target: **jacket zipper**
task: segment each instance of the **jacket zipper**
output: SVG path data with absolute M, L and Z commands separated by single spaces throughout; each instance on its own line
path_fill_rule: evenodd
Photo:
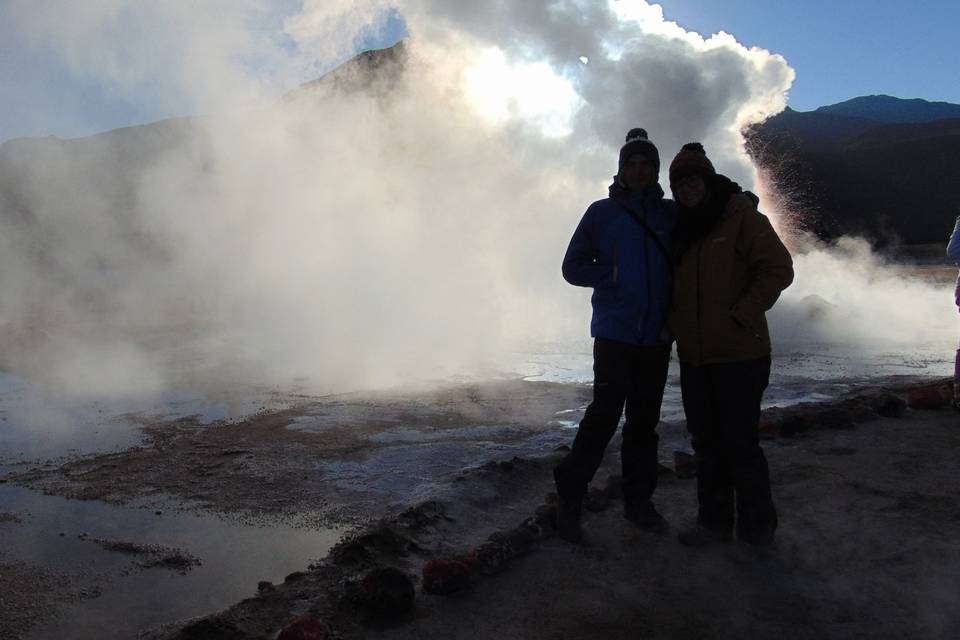
M 698 366 L 703 365 L 703 343 L 702 320 L 702 306 L 700 281 L 701 267 L 701 256 L 703 243 L 701 240 L 697 250 L 697 260 L 696 269 L 697 273 L 696 280 L 697 312 L 698 345 L 699 353 Z
M 647 336 L 647 331 L 652 303 L 650 264 L 650 243 L 649 234 L 643 233 L 644 243 L 644 251 L 646 279 L 646 288 L 647 298 L 645 311 L 643 317 L 641 333 L 641 339 L 644 343 Z M 645 208 L 643 213 L 646 214 Z

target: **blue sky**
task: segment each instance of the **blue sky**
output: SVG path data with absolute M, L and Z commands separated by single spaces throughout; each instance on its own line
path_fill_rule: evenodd
M 758 2 L 747 0 L 662 0 L 665 17 L 706 36 L 723 29 L 747 46 L 758 46 L 783 55 L 798 74 L 790 95 L 790 107 L 805 111 L 860 95 L 882 93 L 908 98 L 916 97 L 960 103 L 960 47 L 957 43 L 960 3 L 956 0 L 919 0 L 910 4 L 881 0 L 819 0 Z M 119 96 L 92 77 L 77 75 L 61 61 L 39 49 L 24 50 L 17 34 L 4 29 L 4 3 L 0 3 L 0 104 L 0 140 L 29 135 L 78 136 L 126 125 L 191 114 L 190 104 L 169 100 L 165 104 Z M 356 38 L 362 48 L 390 44 L 402 33 L 402 23 L 394 19 L 384 33 L 362 33 Z M 296 7 L 296 0 L 283 0 L 284 7 Z
M 956 0 L 916 0 L 910 3 L 886 0 L 661 0 L 665 18 L 706 35 L 721 30 L 733 33 L 742 44 L 761 47 L 784 56 L 798 74 L 790 94 L 790 106 L 798 110 L 807 110 L 858 96 L 881 93 L 906 98 L 920 98 L 960 103 L 960 3 Z

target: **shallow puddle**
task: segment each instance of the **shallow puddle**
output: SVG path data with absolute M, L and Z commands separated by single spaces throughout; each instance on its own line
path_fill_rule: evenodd
M 74 576 L 87 591 L 100 588 L 100 596 L 62 607 L 53 618 L 50 611 L 36 611 L 39 623 L 25 638 L 38 640 L 53 638 L 91 639 L 133 637 L 145 629 L 226 608 L 241 599 L 255 595 L 259 581 L 281 582 L 285 576 L 325 556 L 343 532 L 334 528 L 319 531 L 269 523 L 259 526 L 231 523 L 218 518 L 164 510 L 157 514 L 154 508 L 132 508 L 46 496 L 23 488 L 0 485 L 0 510 L 13 513 L 22 521 L 0 524 L 0 540 L 5 551 L 4 561 L 46 566 L 59 573 Z M 93 539 L 104 539 L 174 548 L 198 558 L 201 564 L 181 574 L 168 568 L 138 568 L 135 556 L 102 548 Z

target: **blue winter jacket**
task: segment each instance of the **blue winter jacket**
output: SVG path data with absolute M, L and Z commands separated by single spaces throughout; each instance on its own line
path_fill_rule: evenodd
M 958 216 L 956 220 L 954 229 L 949 240 L 947 248 L 947 254 L 955 263 L 960 264 L 960 216 Z
M 658 183 L 640 192 L 628 191 L 615 182 L 610 188 L 610 197 L 593 203 L 586 211 L 571 240 L 563 261 L 562 272 L 566 281 L 573 285 L 593 288 L 591 334 L 594 338 L 605 338 L 637 345 L 655 345 L 669 342 L 664 327 L 672 290 L 672 273 L 669 259 L 646 230 L 617 200 L 621 199 L 640 215 L 669 249 L 675 221 L 674 201 L 664 199 L 664 192 Z
M 947 248 L 947 254 L 956 264 L 960 265 L 960 215 L 956 220 L 954 229 L 949 240 Z M 960 309 L 960 273 L 958 276 L 955 287 L 955 300 L 956 304 Z

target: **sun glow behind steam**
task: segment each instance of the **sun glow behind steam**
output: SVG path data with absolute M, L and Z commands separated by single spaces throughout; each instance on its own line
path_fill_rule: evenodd
M 569 81 L 556 73 L 550 65 L 544 62 L 531 62 L 511 63 L 503 51 L 494 47 L 484 49 L 474 63 L 464 71 L 464 79 L 469 98 L 484 118 L 493 123 L 502 125 L 516 119 L 536 124 L 547 137 L 561 137 L 572 133 L 572 122 L 576 112 L 582 105 L 582 101 Z

